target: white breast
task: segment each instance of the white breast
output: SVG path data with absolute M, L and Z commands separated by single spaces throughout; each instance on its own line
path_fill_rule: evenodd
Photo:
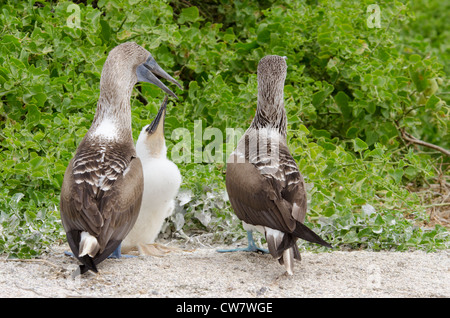
M 109 118 L 106 118 L 101 121 L 100 125 L 96 128 L 92 134 L 93 137 L 110 140 L 114 140 L 117 139 L 118 135 L 117 134 L 118 130 L 117 126 L 115 122 Z

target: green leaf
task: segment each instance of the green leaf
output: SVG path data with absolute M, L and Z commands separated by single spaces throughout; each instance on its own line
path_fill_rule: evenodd
M 312 97 L 312 104 L 316 107 L 317 107 L 323 103 L 329 95 L 333 92 L 334 88 L 332 85 L 326 82 L 323 82 L 323 86 L 324 86 L 321 91 L 315 93 Z
M 326 130 L 316 129 L 312 129 L 311 133 L 312 133 L 313 136 L 317 138 L 324 137 L 328 139 L 332 136 L 331 135 L 330 132 Z
M 317 38 L 317 42 L 321 45 L 326 45 L 332 42 L 332 37 L 331 32 L 326 32 L 318 34 Z
M 383 157 L 384 151 L 382 149 L 378 148 L 375 149 L 371 151 L 367 154 L 367 157 L 371 157 L 377 159 L 381 159 Z
M 376 106 L 374 102 L 372 101 L 368 103 L 366 108 L 367 110 L 370 114 L 374 114 L 376 110 Z
M 377 77 L 373 80 L 373 84 L 378 87 L 383 87 L 385 85 L 386 81 L 384 77 L 379 76 Z
M 341 111 L 345 120 L 350 119 L 351 115 L 351 108 L 349 107 L 349 103 L 350 99 L 346 93 L 342 91 L 339 91 L 334 98 Z
M 332 207 L 328 207 L 323 211 L 323 215 L 326 217 L 331 217 L 334 213 L 335 215 L 336 209 Z
M 37 170 L 44 162 L 45 161 L 44 158 L 37 156 L 39 157 L 33 158 L 35 159 L 30 160 L 30 166 L 33 170 Z
M 423 65 L 421 67 L 420 64 L 418 68 L 411 66 L 410 65 L 409 71 L 411 78 L 413 81 L 418 91 L 421 92 L 425 90 L 428 86 L 428 81 L 426 77 L 426 74 L 425 69 Z
M 354 144 L 354 148 L 356 152 L 362 152 L 364 150 L 368 149 L 368 145 L 365 142 L 358 138 L 356 138 L 353 140 Z
M 413 63 L 416 63 L 421 61 L 422 59 L 420 55 L 416 54 L 411 54 L 409 57 L 409 61 Z
M 271 32 L 269 29 L 265 28 L 266 29 L 262 29 L 259 33 L 258 31 L 257 38 L 257 40 L 258 44 L 262 45 L 270 42 L 270 38 L 272 33 Z
M 346 137 L 351 139 L 356 138 L 357 134 L 358 136 L 359 128 L 355 127 L 351 127 L 347 130 L 346 135 Z
M 299 127 L 299 131 L 303 132 L 304 134 L 308 135 L 310 132 L 305 125 L 301 124 Z
M 45 93 L 41 92 L 33 95 L 33 97 L 36 101 L 38 106 L 43 107 L 47 99 L 47 95 Z
M 195 6 L 190 6 L 192 7 L 185 8 L 181 10 L 181 13 L 178 19 L 178 23 L 183 24 L 186 22 L 195 22 L 200 19 L 199 16 L 199 11 L 197 7 Z
M 41 118 L 41 114 L 37 106 L 35 105 L 31 104 L 27 106 L 28 113 L 27 114 L 27 119 L 28 123 L 31 123 L 38 124 Z
M 427 101 L 425 105 L 426 108 L 429 109 L 434 109 L 435 105 L 440 102 L 440 98 L 437 97 L 433 94 Z
M 389 169 L 388 172 L 393 178 L 396 183 L 400 183 L 402 179 L 404 173 L 403 169 L 397 168 L 399 169 Z
M 104 43 L 108 43 L 110 41 L 111 35 L 111 28 L 109 25 L 108 21 L 102 19 L 100 20 L 101 30 L 101 37 Z

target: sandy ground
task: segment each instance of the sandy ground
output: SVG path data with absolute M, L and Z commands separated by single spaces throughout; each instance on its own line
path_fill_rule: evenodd
M 402 252 L 335 251 L 323 253 L 302 252 L 302 262 L 296 262 L 295 272 L 294 276 L 285 276 L 283 268 L 271 256 L 251 253 L 217 253 L 216 249 L 222 246 L 198 246 L 188 252 L 174 252 L 162 257 L 152 257 L 148 256 L 117 260 L 106 260 L 99 265 L 99 274 L 88 273 L 73 279 L 71 273 L 77 268 L 77 261 L 63 254 L 63 250 L 68 250 L 68 246 L 55 246 L 40 259 L 27 261 L 19 260 L 8 260 L 0 256 L 0 297 L 224 297 L 261 297 L 265 298 L 288 297 L 450 297 L 450 250 L 428 253 L 422 251 Z

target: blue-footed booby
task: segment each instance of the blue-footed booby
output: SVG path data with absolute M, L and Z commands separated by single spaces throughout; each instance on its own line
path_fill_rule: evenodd
M 181 175 L 177 166 L 171 161 L 166 158 L 167 150 L 164 135 L 164 124 L 168 97 L 166 96 L 154 120 L 143 128 L 136 143 L 137 156 L 141 160 L 143 168 L 144 188 L 140 212 L 137 220 L 134 226 L 123 241 L 122 246 L 122 251 L 126 252 L 131 249 L 136 247 L 141 255 L 150 255 L 159 256 L 170 250 L 170 248 L 153 244 L 161 229 L 165 219 L 173 213 L 175 207 L 175 203 L 174 199 L 178 192 L 181 182 Z
M 130 99 L 133 88 L 137 82 L 145 81 L 154 84 L 170 95 L 176 98 L 175 94 L 162 83 L 156 76 L 157 75 L 174 83 L 181 88 L 180 84 L 163 70 L 148 51 L 135 43 L 129 42 L 120 45 L 111 50 L 104 64 L 100 81 L 100 94 L 95 115 L 91 126 L 77 148 L 74 158 L 70 161 L 66 170 L 61 190 L 60 209 L 62 223 L 66 233 L 69 245 L 74 255 L 82 264 L 78 269 L 81 274 L 89 270 L 97 272 L 96 266 L 116 250 L 120 251 L 121 242 L 131 229 L 137 219 L 141 203 L 144 184 L 143 173 L 141 161 L 137 156 L 132 136 Z
M 263 250 L 256 247 L 252 237 L 252 230 L 257 230 L 264 233 L 270 254 L 284 266 L 288 274 L 293 275 L 293 259 L 300 260 L 300 254 L 296 242 L 299 238 L 328 247 L 332 247 L 304 224 L 307 207 L 307 200 L 304 180 L 287 146 L 287 120 L 284 104 L 284 83 L 287 72 L 287 65 L 284 57 L 269 55 L 260 60 L 257 71 L 258 89 L 257 107 L 256 114 L 250 126 L 238 143 L 237 147 L 227 160 L 226 179 L 226 186 L 230 201 L 234 211 L 248 232 L 249 247 L 244 249 L 219 250 L 219 252 L 235 251 L 239 250 L 252 251 Z

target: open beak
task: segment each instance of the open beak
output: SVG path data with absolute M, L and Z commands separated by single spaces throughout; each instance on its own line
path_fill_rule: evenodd
M 168 100 L 168 96 L 166 95 L 157 115 L 150 125 L 146 128 L 147 133 L 150 135 L 154 134 L 157 130 L 161 130 L 162 136 L 164 136 L 164 123 L 166 111 L 166 108 Z M 161 128 L 160 126 L 161 118 L 162 119 Z
M 150 55 L 146 62 L 138 66 L 136 70 L 137 78 L 139 82 L 146 82 L 154 84 L 160 88 L 165 92 L 170 95 L 177 99 L 179 98 L 156 77 L 157 75 L 177 85 L 181 89 L 183 89 L 181 85 L 173 78 L 162 69 L 156 62 L 154 58 Z

